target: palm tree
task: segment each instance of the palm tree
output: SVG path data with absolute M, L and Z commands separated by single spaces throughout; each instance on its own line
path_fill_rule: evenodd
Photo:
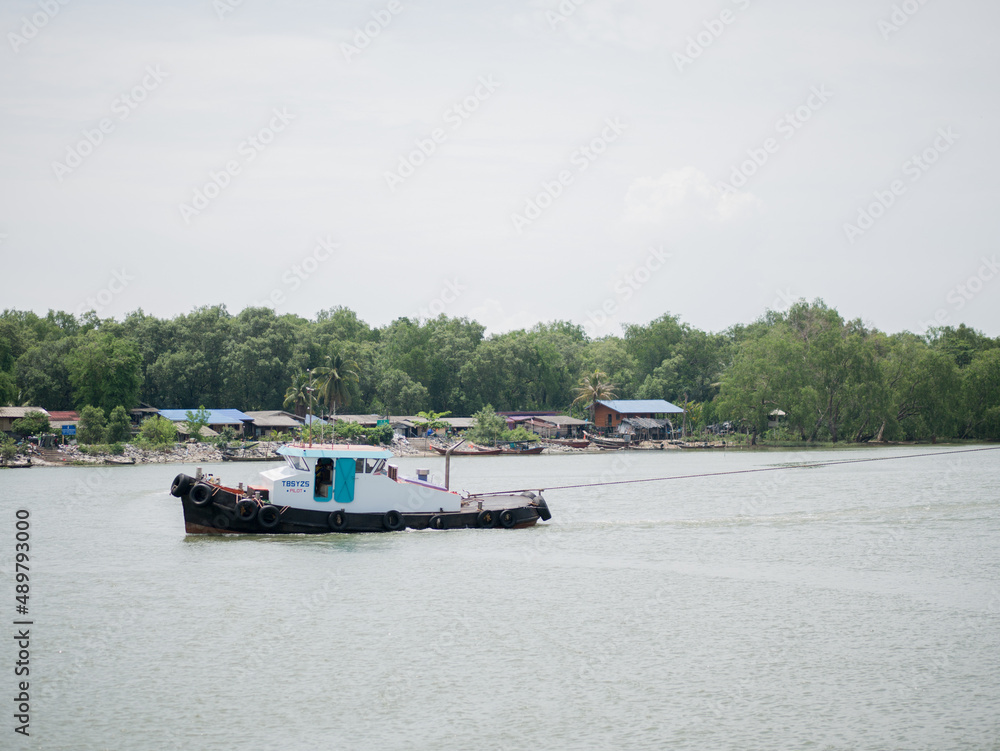
M 293 376 L 292 385 L 285 391 L 283 406 L 298 414 L 300 408 L 304 410 L 305 406 L 309 404 L 310 396 L 310 391 L 313 386 L 310 374 L 301 372 Z
M 578 385 L 573 391 L 576 396 L 573 402 L 574 406 L 580 404 L 585 405 L 590 415 L 591 421 L 593 421 L 597 401 L 616 398 L 615 385 L 607 380 L 608 375 L 599 370 L 594 370 L 593 373 L 583 376 Z
M 337 404 L 346 403 L 349 397 L 348 383 L 360 381 L 356 370 L 359 366 L 352 360 L 345 360 L 338 351 L 325 357 L 326 367 L 315 368 L 313 372 L 321 399 L 326 402 L 331 414 L 336 415 Z

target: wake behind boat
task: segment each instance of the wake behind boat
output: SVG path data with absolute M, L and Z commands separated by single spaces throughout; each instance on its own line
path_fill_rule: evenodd
M 287 464 L 261 473 L 261 485 L 228 487 L 197 470 L 195 478 L 181 473 L 172 481 L 171 494 L 181 499 L 187 534 L 263 533 L 268 534 L 320 534 L 332 532 L 361 532 L 394 531 L 406 529 L 517 528 L 532 526 L 540 519 L 547 520 L 552 517 L 541 493 L 526 492 L 464 496 L 421 479 L 399 476 L 398 467 L 387 462 L 393 453 L 378 447 L 349 445 L 294 445 L 277 449 Z

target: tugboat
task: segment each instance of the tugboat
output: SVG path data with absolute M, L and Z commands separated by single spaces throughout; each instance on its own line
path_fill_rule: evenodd
M 287 464 L 261 473 L 260 485 L 228 487 L 197 470 L 195 478 L 181 473 L 172 482 L 171 493 L 181 499 L 187 534 L 310 534 L 397 531 L 406 529 L 523 528 L 552 518 L 546 502 L 539 493 L 461 495 L 421 478 L 400 477 L 397 466 L 386 462 L 393 456 L 390 450 L 372 446 L 295 444 L 277 449 Z

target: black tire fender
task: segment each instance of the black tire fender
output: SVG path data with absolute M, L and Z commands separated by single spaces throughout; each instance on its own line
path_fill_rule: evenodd
M 189 497 L 192 503 L 197 506 L 205 506 L 210 504 L 215 491 L 213 487 L 204 483 L 198 483 L 189 491 Z
M 346 530 L 347 524 L 346 513 L 341 509 L 331 512 L 328 516 L 328 525 L 332 531 L 340 532 Z
M 385 513 L 382 520 L 383 526 L 390 531 L 397 531 L 405 528 L 405 522 L 401 513 L 397 510 L 393 509 Z
M 482 528 L 490 528 L 494 527 L 497 521 L 497 515 L 495 511 L 487 509 L 479 512 L 476 518 L 477 527 Z
M 239 520 L 246 522 L 251 522 L 256 516 L 258 509 L 258 504 L 253 500 L 249 498 L 243 498 L 236 503 L 236 515 Z
M 271 504 L 267 504 L 259 508 L 257 515 L 258 524 L 265 529 L 270 529 L 276 526 L 280 517 L 280 510 L 275 506 Z
M 502 527 L 509 529 L 515 525 L 516 521 L 516 515 L 514 511 L 509 509 L 506 509 L 499 513 L 499 521 Z
M 182 497 L 187 494 L 190 490 L 194 479 L 185 474 L 181 473 L 176 476 L 173 480 L 170 493 L 176 497 Z
M 445 523 L 445 518 L 441 515 L 434 515 L 429 519 L 428 527 L 433 529 L 438 530 L 444 529 Z
M 536 500 L 537 512 L 542 521 L 548 521 L 551 517 L 551 513 L 545 500 L 540 496 Z

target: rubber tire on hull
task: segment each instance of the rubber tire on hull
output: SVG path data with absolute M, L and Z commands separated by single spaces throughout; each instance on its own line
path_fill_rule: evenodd
M 445 520 L 443 516 L 439 515 L 436 515 L 431 517 L 428 523 L 428 527 L 432 529 L 439 530 L 444 529 L 445 525 Z
M 515 525 L 516 521 L 516 516 L 514 511 L 507 509 L 499 513 L 499 521 L 502 527 L 509 529 Z
M 537 512 L 542 521 L 548 521 L 551 517 L 551 513 L 545 500 L 539 496 L 537 503 Z
M 192 478 L 183 473 L 176 476 L 171 486 L 171 494 L 178 498 L 183 496 L 188 493 L 191 488 L 193 482 Z
M 336 532 L 343 531 L 347 526 L 346 513 L 342 510 L 337 510 L 332 512 L 328 516 L 328 524 L 331 530 Z
M 394 509 L 387 512 L 383 515 L 382 521 L 384 528 L 390 531 L 397 531 L 405 528 L 405 522 L 401 513 L 397 510 Z
M 214 494 L 214 489 L 209 485 L 202 483 L 198 483 L 190 490 L 189 497 L 192 503 L 197 506 L 205 506 L 210 503 Z
M 276 526 L 280 518 L 280 510 L 275 506 L 271 504 L 266 504 L 260 508 L 257 514 L 258 524 L 265 529 L 271 529 Z
M 252 521 L 255 517 L 258 510 L 258 506 L 256 502 L 248 498 L 244 498 L 237 502 L 236 507 L 236 515 L 241 521 L 248 522 Z
M 476 519 L 477 528 L 491 528 L 495 526 L 497 521 L 497 515 L 495 511 L 487 509 L 479 512 Z

